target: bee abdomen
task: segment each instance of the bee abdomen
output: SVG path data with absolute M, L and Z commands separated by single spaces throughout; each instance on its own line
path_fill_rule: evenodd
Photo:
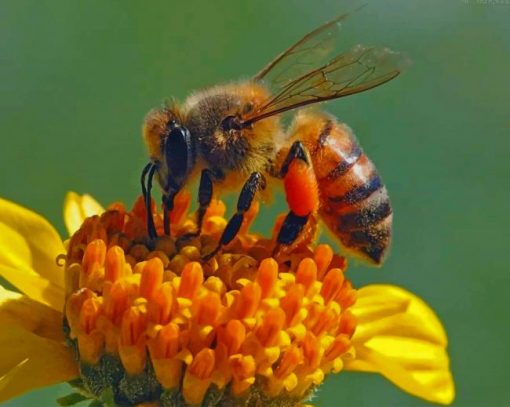
M 329 197 L 329 201 L 333 203 L 340 204 L 354 204 L 359 202 L 369 197 L 370 195 L 379 190 L 383 187 L 382 181 L 380 176 L 375 172 L 371 179 L 360 185 L 354 188 L 342 195 L 338 196 Z
M 381 264 L 391 241 L 392 219 L 392 209 L 387 191 L 373 163 L 364 153 L 349 127 L 339 123 L 324 115 L 315 114 L 303 116 L 297 120 L 297 137 L 302 137 L 311 155 L 319 186 L 321 204 L 319 212 L 322 219 L 340 241 L 343 247 L 350 252 L 361 256 L 375 264 Z

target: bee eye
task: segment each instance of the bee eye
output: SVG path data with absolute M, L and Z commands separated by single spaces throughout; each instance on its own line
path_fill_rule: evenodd
M 193 156 L 190 135 L 189 131 L 185 128 L 178 125 L 174 122 L 173 126 L 165 140 L 164 147 L 164 154 L 167 165 L 174 179 L 178 182 L 184 181 L 193 163 Z

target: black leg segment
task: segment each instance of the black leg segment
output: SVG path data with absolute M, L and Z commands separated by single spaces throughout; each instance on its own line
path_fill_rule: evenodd
M 284 161 L 280 171 L 280 177 L 283 178 L 287 174 L 289 167 L 291 163 L 294 159 L 299 159 L 309 165 L 309 161 L 305 152 L 305 148 L 301 141 L 295 141 L 292 145 Z
M 207 210 L 212 200 L 213 194 L 213 181 L 215 178 L 214 172 L 209 169 L 203 169 L 201 175 L 200 182 L 198 192 L 198 202 L 199 206 L 196 217 L 197 219 L 197 230 L 193 232 L 188 233 L 180 237 L 178 241 L 185 241 L 191 239 L 200 235 L 204 217 Z
M 171 235 L 170 234 L 170 223 L 169 210 L 171 210 L 168 205 L 167 199 L 163 195 L 162 199 L 163 207 L 163 216 L 164 234 L 167 236 Z
M 297 216 L 294 212 L 290 211 L 287 215 L 278 234 L 277 241 L 280 244 L 289 245 L 293 243 L 297 238 L 302 231 L 307 222 L 309 216 Z
M 168 237 L 170 234 L 170 222 L 169 211 L 171 211 L 174 207 L 174 199 L 178 191 L 172 190 L 171 191 L 167 193 L 167 195 L 162 195 L 163 213 L 164 232 Z
M 196 235 L 199 235 L 201 231 L 204 215 L 212 200 L 213 194 L 213 181 L 214 177 L 212 171 L 208 169 L 204 169 L 201 174 L 200 185 L 199 183 L 198 199 L 199 207 L 197 213 L 197 228 Z
M 141 179 L 142 192 L 144 199 L 146 210 L 147 222 L 147 226 L 149 238 L 154 239 L 157 237 L 157 234 L 154 222 L 152 211 L 151 193 L 152 187 L 153 178 L 156 171 L 156 166 L 152 163 L 148 163 L 144 168 L 142 172 Z M 146 181 L 147 177 L 147 185 L 145 185 Z
M 245 212 L 249 209 L 254 199 L 256 192 L 260 189 L 264 189 L 266 184 L 265 179 L 262 174 L 258 172 L 254 172 L 250 176 L 246 183 L 244 185 L 240 194 L 237 205 L 237 211 L 228 222 L 223 232 L 218 245 L 215 250 L 203 257 L 204 261 L 211 258 L 220 250 L 222 246 L 226 245 L 232 241 L 240 230 L 244 217 Z

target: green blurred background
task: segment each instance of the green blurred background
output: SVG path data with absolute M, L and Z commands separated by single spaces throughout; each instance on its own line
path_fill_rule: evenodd
M 400 78 L 374 91 L 333 102 L 323 106 L 354 128 L 366 151 L 376 163 L 390 190 L 395 212 L 394 242 L 391 256 L 381 271 L 355 266 L 349 274 L 358 286 L 374 281 L 400 284 L 424 298 L 437 312 L 449 332 L 451 361 L 457 387 L 456 406 L 510 405 L 509 370 L 508 261 L 510 148 L 510 0 L 469 0 L 367 0 L 368 6 L 356 14 L 345 35 L 348 41 L 384 45 L 407 53 L 414 65 Z M 182 100 L 192 89 L 252 75 L 274 55 L 321 23 L 353 7 L 345 1 L 164 1 L 1 1 L 0 12 L 0 195 L 41 212 L 64 234 L 61 207 L 66 190 L 91 193 L 104 204 L 119 199 L 131 202 L 139 192 L 138 177 L 146 158 L 139 130 L 145 113 L 170 95 Z M 348 373 L 329 378 L 315 401 L 318 406 L 349 405 L 364 406 L 387 405 L 418 406 L 428 404 L 407 395 L 379 376 Z M 30 393 L 6 405 L 54 405 L 55 398 L 70 391 L 63 385 Z M 259 230 L 268 230 L 269 224 L 258 223 Z

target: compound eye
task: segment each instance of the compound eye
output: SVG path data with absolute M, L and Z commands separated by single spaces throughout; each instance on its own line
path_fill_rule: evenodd
M 179 183 L 185 179 L 192 166 L 192 149 L 190 135 L 189 131 L 186 128 L 176 125 L 174 121 L 173 126 L 167 125 L 170 131 L 165 140 L 164 151 L 166 162 L 172 176 Z

